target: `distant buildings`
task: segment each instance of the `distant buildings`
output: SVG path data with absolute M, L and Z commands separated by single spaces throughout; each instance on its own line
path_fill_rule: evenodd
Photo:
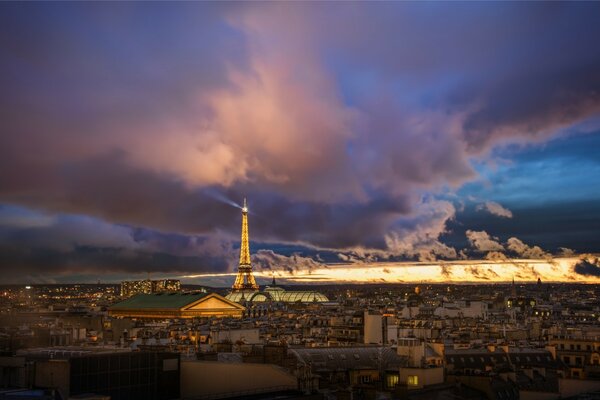
M 154 293 L 175 292 L 179 292 L 181 289 L 181 285 L 179 280 L 170 279 L 156 280 L 148 280 L 125 281 L 121 282 L 121 298 L 127 298 L 140 293 L 149 294 Z

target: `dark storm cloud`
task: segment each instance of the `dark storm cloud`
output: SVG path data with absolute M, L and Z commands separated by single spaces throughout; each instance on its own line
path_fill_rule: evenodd
M 600 277 L 600 266 L 598 258 L 592 258 L 590 259 L 586 258 L 579 261 L 574 267 L 574 272 L 581 275 L 588 276 Z
M 34 277 L 73 273 L 127 273 L 132 274 L 144 272 L 191 272 L 228 271 L 234 267 L 237 253 L 228 239 L 217 235 L 206 236 L 173 234 L 140 228 L 110 224 L 91 217 L 71 215 L 57 215 L 43 219 L 31 212 L 21 208 L 2 206 L 0 210 L 0 265 L 4 266 L 3 276 L 6 282 L 16 281 L 26 276 Z M 31 224 L 30 220 L 45 223 Z
M 123 246 L 80 244 L 59 255 L 43 246 L 27 255 L 28 243 L 41 233 L 14 227 L 11 251 L 6 250 L 5 261 L 25 265 L 59 264 L 63 253 L 63 265 L 98 265 L 103 262 L 131 268 L 148 263 L 148 268 L 186 270 L 200 261 L 183 245 L 193 236 L 217 236 L 228 242 L 238 237 L 239 211 L 215 199 L 208 191 L 215 191 L 239 203 L 244 196 L 250 199 L 252 237 L 262 241 L 297 243 L 308 247 L 345 250 L 357 256 L 371 257 L 370 248 L 385 258 L 391 255 L 428 259 L 457 257 L 455 249 L 439 241 L 456 215 L 454 205 L 430 195 L 457 188 L 478 176 L 471 160 L 487 161 L 493 146 L 513 141 L 544 141 L 599 114 L 600 58 L 594 38 L 600 35 L 598 4 L 385 4 L 288 4 L 130 3 L 4 3 L 0 5 L 0 121 L 0 201 L 56 213 L 89 215 L 109 224 L 146 227 L 118 240 L 134 242 Z M 205 252 L 207 268 L 222 270 L 225 265 L 209 258 L 223 255 L 219 246 Z M 516 218 L 494 224 L 518 224 L 519 210 L 511 207 Z M 154 231 L 178 232 L 182 237 L 162 237 Z M 140 251 L 135 244 L 161 242 Z M 504 240 L 509 239 L 493 229 L 485 229 Z

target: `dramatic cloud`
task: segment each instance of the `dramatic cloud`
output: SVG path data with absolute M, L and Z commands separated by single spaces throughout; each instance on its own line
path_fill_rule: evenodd
M 497 216 L 508 218 L 512 218 L 513 216 L 512 212 L 510 210 L 495 202 L 489 201 L 487 201 L 481 208 L 485 207 L 486 210 L 490 213 Z
M 293 254 L 290 256 L 286 256 L 278 254 L 271 250 L 260 250 L 252 256 L 253 265 L 259 270 L 284 271 L 293 274 L 296 270 L 309 271 L 321 267 L 325 267 L 323 264 L 311 258 L 305 257 L 298 254 Z
M 583 257 L 579 262 L 575 264 L 574 268 L 574 272 L 581 275 L 587 276 L 600 277 L 600 260 L 596 257 Z
M 455 249 L 446 245 L 439 241 L 439 236 L 446 231 L 446 222 L 455 216 L 455 209 L 453 205 L 446 201 L 438 201 L 430 200 L 420 204 L 418 217 L 408 221 L 404 221 L 396 228 L 386 236 L 386 242 L 390 255 L 403 255 L 411 257 L 417 257 L 421 261 L 432 261 L 436 260 L 438 256 L 445 258 L 456 258 L 457 254 Z
M 68 273 L 74 271 L 80 274 L 133 273 L 211 271 L 219 270 L 224 271 L 232 270 L 237 264 L 237 252 L 233 247 L 231 241 L 218 235 L 204 236 L 169 234 L 151 230 L 107 223 L 90 217 L 67 215 L 55 216 L 50 220 L 41 218 L 40 221 L 50 221 L 46 224 L 29 224 L 24 228 L 22 219 L 7 219 L 5 215 L 26 215 L 31 218 L 32 213 L 24 209 L 12 207 L 1 207 L 0 215 L 0 265 L 11 265 L 10 269 L 2 271 L 6 282 L 21 279 L 27 274 L 34 276 L 42 270 L 47 275 Z
M 571 249 L 563 247 L 560 247 L 559 249 L 559 253 L 558 255 L 562 257 L 572 257 L 575 255 L 575 251 Z
M 246 195 L 253 213 L 250 228 L 253 240 L 323 249 L 348 262 L 369 262 L 400 257 L 428 260 L 458 258 L 455 248 L 443 240 L 456 216 L 456 189 L 482 178 L 480 165 L 494 164 L 495 150 L 508 144 L 541 143 L 552 138 L 595 131 L 600 127 L 600 58 L 594 38 L 599 36 L 598 3 L 555 4 L 517 3 L 426 6 L 415 3 L 344 4 L 266 3 L 251 6 L 243 3 L 5 3 L 0 5 L 0 86 L 0 202 L 18 207 L 0 215 L 0 226 L 11 228 L 1 238 L 6 264 L 37 265 L 30 270 L 44 273 L 43 260 L 66 270 L 111 263 L 129 267 L 189 271 L 197 263 L 221 272 L 226 269 L 239 228 L 239 213 L 213 194 L 239 203 Z M 464 225 L 469 242 L 480 252 L 502 251 L 502 245 L 483 231 Z M 283 264 L 310 267 L 302 258 L 280 259 L 266 250 L 255 257 L 266 269 Z M 542 250 L 510 239 L 508 249 L 525 257 L 546 256 Z M 487 202 L 484 207 L 491 213 L 511 220 L 512 212 L 496 202 Z M 52 251 L 52 257 L 32 255 L 36 252 Z
M 479 252 L 492 252 L 503 251 L 504 247 L 499 243 L 497 238 L 491 237 L 487 232 L 483 231 L 477 231 L 467 230 L 466 233 L 467 238 L 472 246 Z
M 507 242 L 507 249 L 511 251 L 524 258 L 543 259 L 552 258 L 551 254 L 547 253 L 538 246 L 534 246 L 530 247 L 519 239 L 515 237 L 510 237 Z

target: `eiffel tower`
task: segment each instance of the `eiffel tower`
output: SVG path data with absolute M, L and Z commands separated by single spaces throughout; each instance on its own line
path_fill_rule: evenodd
M 248 216 L 247 218 L 248 210 L 246 200 L 245 198 L 242 210 L 242 226 L 239 265 L 238 268 L 238 273 L 235 281 L 232 287 L 233 291 L 253 290 L 258 290 L 259 288 L 252 273 L 252 268 L 250 256 L 248 226 Z

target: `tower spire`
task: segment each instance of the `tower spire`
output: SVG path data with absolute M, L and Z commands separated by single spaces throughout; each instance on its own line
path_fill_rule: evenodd
M 258 290 L 258 286 L 252 273 L 252 269 L 251 262 L 249 244 L 248 221 L 248 210 L 246 198 L 245 197 L 242 210 L 242 220 L 241 239 L 238 272 L 237 276 L 232 288 L 234 290 L 242 290 L 246 289 L 251 290 Z

